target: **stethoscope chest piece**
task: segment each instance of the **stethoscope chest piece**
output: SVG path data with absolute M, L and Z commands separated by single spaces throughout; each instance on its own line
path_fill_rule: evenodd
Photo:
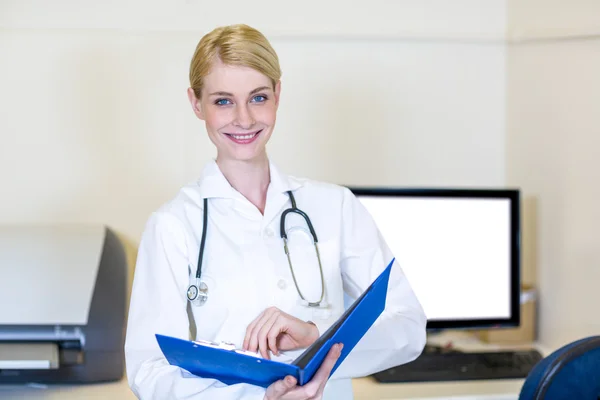
M 206 303 L 208 296 L 208 287 L 205 282 L 200 282 L 196 284 L 192 284 L 188 287 L 187 294 L 187 299 L 195 305 L 202 305 Z

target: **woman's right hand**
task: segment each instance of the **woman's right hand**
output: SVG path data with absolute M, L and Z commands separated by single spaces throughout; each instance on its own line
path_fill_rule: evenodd
M 341 353 L 343 344 L 335 344 L 329 351 L 323 362 L 311 380 L 311 381 L 302 386 L 297 386 L 295 377 L 288 376 L 284 379 L 275 382 L 268 387 L 265 394 L 264 400 L 317 400 L 322 399 L 322 395 L 326 384 L 329 378 L 332 369 L 335 365 Z

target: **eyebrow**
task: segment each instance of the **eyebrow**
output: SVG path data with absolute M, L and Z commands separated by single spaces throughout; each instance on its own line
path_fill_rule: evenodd
M 219 92 L 215 92 L 208 94 L 211 96 L 226 96 L 233 97 L 233 94 L 228 92 L 218 91 Z M 264 90 L 271 90 L 271 88 L 267 86 L 263 86 L 253 89 L 249 94 L 251 95 Z

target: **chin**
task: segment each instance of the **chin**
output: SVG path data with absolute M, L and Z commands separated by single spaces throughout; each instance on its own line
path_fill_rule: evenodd
M 261 159 L 266 158 L 266 153 L 264 149 L 261 151 L 244 151 L 228 152 L 225 156 L 225 158 L 233 160 L 240 161 L 248 162 Z

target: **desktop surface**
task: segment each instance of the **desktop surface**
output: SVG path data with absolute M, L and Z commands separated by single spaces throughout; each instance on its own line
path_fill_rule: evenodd
M 371 377 L 353 379 L 354 400 L 415 400 L 419 399 L 436 400 L 448 399 L 459 400 L 516 400 L 524 380 L 485 381 L 471 382 L 412 383 L 382 384 L 377 382 Z M 85 385 L 37 387 L 11 386 L 0 385 L 0 399 L 37 400 L 105 399 L 118 400 L 133 400 L 137 398 L 130 390 L 126 380 L 119 381 L 119 382 Z
M 386 383 L 380 382 L 373 376 L 352 380 L 356 399 L 374 399 L 389 400 L 420 399 L 485 400 L 517 400 L 525 379 L 521 378 L 501 378 L 497 373 L 494 378 L 474 379 L 433 379 L 434 374 L 427 377 L 423 377 L 413 382 L 403 381 L 399 378 L 395 381 L 388 379 Z M 535 343 L 507 344 L 496 344 L 483 342 L 470 331 L 445 331 L 428 337 L 428 349 L 447 349 L 448 354 L 452 354 L 453 349 L 456 353 L 473 354 L 493 352 L 498 354 L 507 353 L 525 354 L 538 352 L 543 358 L 551 353 L 550 349 Z
M 352 379 L 354 395 L 354 400 L 415 400 L 419 399 L 434 400 L 450 399 L 455 400 L 517 400 L 525 379 L 500 379 L 468 381 L 424 382 L 400 383 L 380 383 L 372 376 Z M 132 400 L 136 398 L 129 387 L 127 382 L 124 378 L 121 382 L 87 385 L 66 385 L 42 387 L 33 387 L 0 385 L 0 399 L 47 400 L 95 399 Z M 550 351 L 534 344 L 512 345 L 498 345 L 481 342 L 478 338 L 467 332 L 445 332 L 430 337 L 430 344 L 442 346 L 452 343 L 454 348 L 466 351 L 490 351 L 539 349 L 543 355 L 549 355 Z
M 484 381 L 427 382 L 409 383 L 390 383 L 384 384 L 378 382 L 372 377 L 353 379 L 354 400 L 474 400 L 517 400 L 524 380 L 520 379 L 515 379 Z
M 425 352 L 414 361 L 404 365 L 393 367 L 372 375 L 379 383 L 460 381 L 518 379 L 525 379 L 537 363 L 542 360 L 542 356 L 536 349 L 525 350 L 468 352 L 450 351 L 446 352 L 437 350 Z

